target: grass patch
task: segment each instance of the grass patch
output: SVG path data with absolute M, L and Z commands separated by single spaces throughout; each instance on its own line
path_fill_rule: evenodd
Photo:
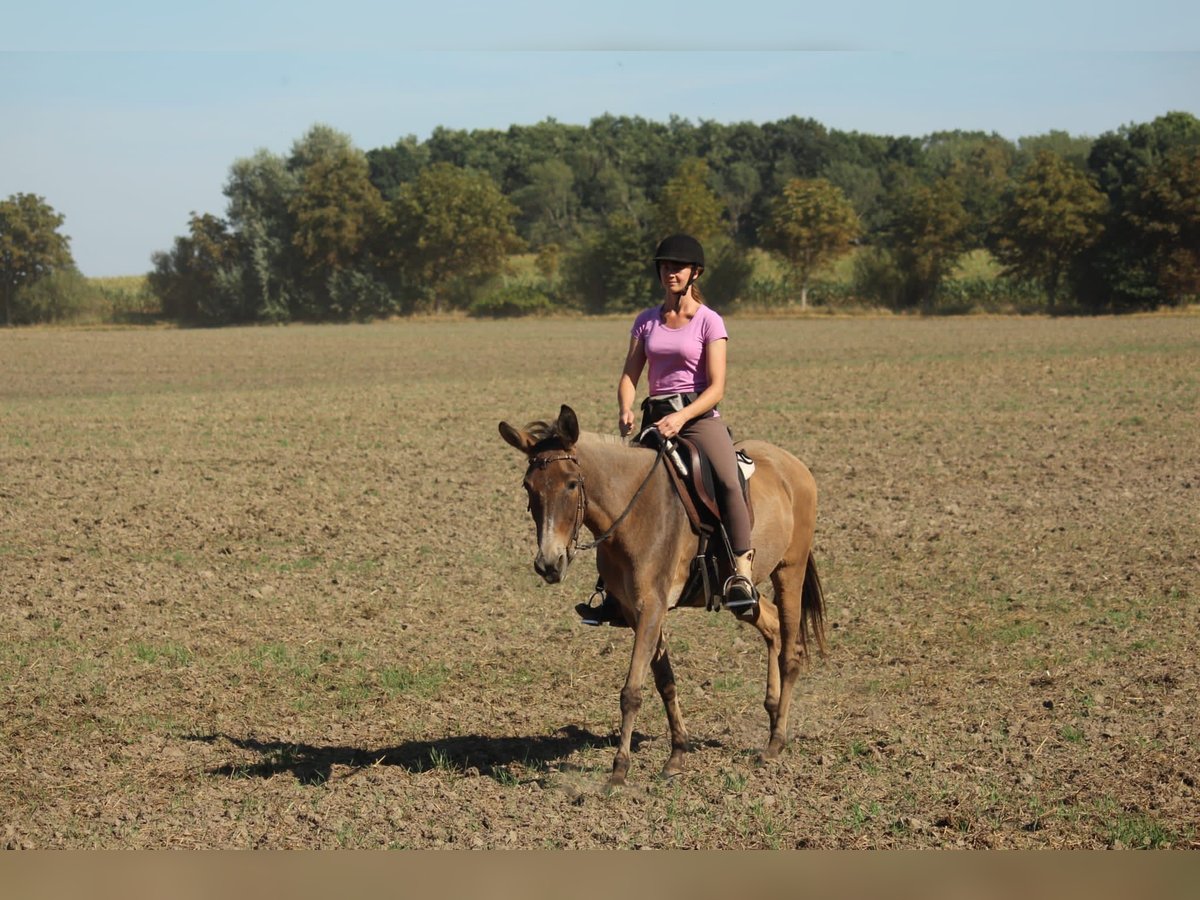
M 379 674 L 379 684 L 388 695 L 413 695 L 423 697 L 434 697 L 449 677 L 449 669 L 445 665 L 437 664 L 414 670 L 402 668 L 390 668 L 382 670 Z
M 195 657 L 191 650 L 180 644 L 168 641 L 162 644 L 154 644 L 142 642 L 135 643 L 132 648 L 133 657 L 142 663 L 155 664 L 162 662 L 171 667 L 182 667 L 190 665 Z

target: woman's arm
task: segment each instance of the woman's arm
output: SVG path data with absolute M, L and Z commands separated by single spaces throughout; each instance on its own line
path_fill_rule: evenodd
M 642 338 L 632 337 L 623 370 L 618 386 L 619 430 L 622 436 L 628 435 L 634 427 L 635 420 L 633 407 L 636 397 L 636 387 L 646 363 L 646 357 Z

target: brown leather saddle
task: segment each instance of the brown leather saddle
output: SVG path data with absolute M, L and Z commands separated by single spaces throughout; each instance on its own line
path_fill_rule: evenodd
M 711 462 L 696 444 L 685 438 L 678 436 L 667 441 L 666 467 L 677 493 L 687 512 L 693 532 L 697 534 L 712 534 L 721 524 L 721 514 L 716 495 L 716 477 Z M 738 450 L 739 464 L 738 471 L 740 486 L 753 526 L 754 514 L 748 488 L 748 473 L 753 473 L 753 462 L 744 452 Z M 654 428 L 647 428 L 638 435 L 636 442 L 657 451 L 664 439 Z

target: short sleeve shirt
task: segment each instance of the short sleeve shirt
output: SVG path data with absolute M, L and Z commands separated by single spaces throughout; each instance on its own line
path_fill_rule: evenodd
M 651 395 L 694 392 L 699 393 L 708 387 L 707 376 L 707 345 L 713 341 L 729 339 L 721 315 L 702 304 L 694 316 L 683 327 L 675 329 L 666 327 L 661 320 L 661 307 L 650 308 L 638 315 L 631 331 L 632 336 L 642 340 L 649 368 L 648 382 Z

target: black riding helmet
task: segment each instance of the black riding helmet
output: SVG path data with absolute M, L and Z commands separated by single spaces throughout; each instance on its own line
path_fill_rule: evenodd
M 683 234 L 676 234 L 664 238 L 659 244 L 653 257 L 656 267 L 659 261 L 671 261 L 691 264 L 703 268 L 705 264 L 703 249 L 699 241 L 689 235 Z
M 684 263 L 694 266 L 692 274 L 684 290 L 685 294 L 695 281 L 704 267 L 704 253 L 700 242 L 692 236 L 685 234 L 675 234 L 665 238 L 658 244 L 653 260 L 657 277 L 660 262 L 665 261 Z

